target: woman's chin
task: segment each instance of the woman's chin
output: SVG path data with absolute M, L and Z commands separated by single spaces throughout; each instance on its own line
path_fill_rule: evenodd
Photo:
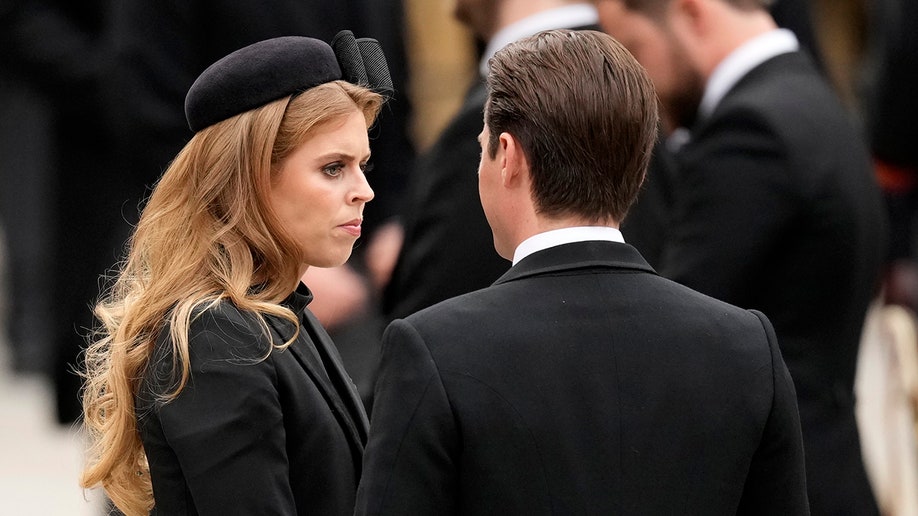
M 332 268 L 341 266 L 345 264 L 352 254 L 352 250 L 348 249 L 347 251 L 331 256 L 326 256 L 316 259 L 310 261 L 314 263 L 307 263 L 308 267 L 327 268 Z

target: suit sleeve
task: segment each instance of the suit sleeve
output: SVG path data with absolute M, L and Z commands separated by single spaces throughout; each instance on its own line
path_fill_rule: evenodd
M 759 317 L 766 333 L 772 357 L 773 395 L 771 410 L 766 422 L 761 440 L 752 460 L 737 514 L 749 515 L 760 514 L 809 515 L 809 508 L 806 487 L 803 444 L 794 385 L 781 355 L 772 325 L 762 313 L 753 311 Z
M 763 115 L 751 109 L 737 110 L 727 116 L 722 116 L 704 131 L 697 144 L 690 144 L 677 159 L 679 184 L 669 236 L 663 251 L 659 270 L 662 275 L 713 297 L 741 306 L 749 306 L 745 301 L 753 271 L 762 271 L 770 259 L 774 261 L 781 237 L 785 237 L 799 197 L 788 171 L 788 158 L 785 146 Z
M 364 458 L 363 473 L 358 491 L 356 514 L 431 515 L 453 515 L 458 509 L 457 462 L 458 434 L 445 389 L 434 361 L 422 338 L 410 324 L 402 320 L 397 320 L 389 325 L 383 337 L 383 354 L 371 420 L 369 441 Z
M 283 418 L 272 358 L 261 360 L 270 349 L 269 340 L 253 322 L 242 320 L 240 315 L 210 310 L 193 322 L 190 332 L 192 377 L 177 399 L 160 407 L 160 419 L 165 437 L 180 463 L 190 495 L 199 514 L 294 514 L 296 509 L 290 484 Z

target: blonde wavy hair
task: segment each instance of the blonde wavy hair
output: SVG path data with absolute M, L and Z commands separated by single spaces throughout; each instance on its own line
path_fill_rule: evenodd
M 113 284 L 94 309 L 100 326 L 85 354 L 83 403 L 84 423 L 90 442 L 88 461 L 80 480 L 85 489 L 101 485 L 114 504 L 127 515 L 148 514 L 154 504 L 148 464 L 137 427 L 135 398 L 159 333 L 169 328 L 178 383 L 173 391 L 161 394 L 164 403 L 176 397 L 190 376 L 188 329 L 195 309 L 223 299 L 255 314 L 280 316 L 296 324 L 295 314 L 278 304 L 297 286 L 302 255 L 292 237 L 281 227 L 268 202 L 271 181 L 283 160 L 324 124 L 359 109 L 370 127 L 378 114 L 383 98 L 370 90 L 342 81 L 333 81 L 233 117 L 199 131 L 179 153 L 155 187 L 129 243 L 129 251 Z

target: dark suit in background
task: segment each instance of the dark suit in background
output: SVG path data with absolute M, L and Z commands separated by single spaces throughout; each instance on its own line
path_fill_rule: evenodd
M 846 117 L 845 111 L 811 62 L 800 52 L 776 56 L 753 69 L 729 91 L 711 114 L 695 123 L 690 141 L 678 154 L 679 176 L 671 235 L 660 271 L 662 275 L 737 306 L 761 310 L 771 319 L 797 391 L 807 460 L 807 483 L 814 514 L 869 514 L 877 512 L 860 454 L 853 388 L 859 343 L 867 307 L 875 295 L 884 249 L 884 216 L 863 138 Z
M 918 79 L 918 3 L 907 0 L 883 0 L 872 3 L 871 34 L 870 42 L 873 61 L 871 69 L 876 75 L 867 79 L 872 82 L 865 105 L 872 148 L 877 158 L 894 166 L 902 167 L 918 177 L 918 148 L 915 144 L 913 130 L 918 114 L 918 97 L 914 94 Z M 914 249 L 908 249 L 909 255 L 914 256 Z M 918 182 L 918 178 L 912 177 L 913 181 Z
M 889 265 L 885 287 L 885 301 L 909 307 L 913 311 L 918 311 L 918 235 L 916 231 L 916 215 L 918 211 L 918 148 L 915 144 L 915 124 L 918 119 L 918 98 L 915 94 L 918 80 L 918 3 L 907 0 L 880 0 L 870 3 L 868 44 L 866 64 L 862 79 L 863 108 L 878 176 L 883 187 L 890 223 L 890 242 L 887 260 Z
M 838 98 L 790 30 L 780 29 L 763 5 L 735 0 L 664 1 L 665 9 L 655 10 L 648 1 L 603 0 L 597 3 L 604 28 L 624 42 L 649 71 L 671 127 L 684 127 L 688 137 L 676 157 L 674 205 L 659 271 L 664 276 L 731 304 L 761 311 L 772 321 L 786 362 L 796 386 L 806 453 L 807 488 L 813 514 L 875 514 L 877 510 L 861 459 L 853 386 L 861 333 L 868 306 L 876 294 L 885 238 L 885 219 L 864 139 Z M 635 28 L 646 21 L 660 30 L 647 32 Z
M 811 0 L 776 0 L 769 11 L 777 24 L 794 32 L 804 50 L 815 59 L 817 66 L 822 64 L 822 54 L 814 26 L 813 6 Z
M 641 191 L 622 223 L 620 228 L 626 242 L 635 247 L 652 267 L 659 267 L 663 250 L 666 244 L 673 207 L 677 172 L 672 153 L 665 146 L 665 140 L 661 139 L 655 147 Z
M 52 133 L 53 109 L 49 99 L 23 76 L 22 64 L 16 62 L 17 47 L 9 40 L 16 34 L 16 4 L 8 3 L 0 7 L 0 185 L 0 237 L 4 261 L 0 281 L 5 287 L 5 303 L 0 318 L 0 332 L 6 331 L 0 338 L 9 344 L 9 359 L 13 370 L 47 371 L 50 365 L 51 331 L 48 318 L 52 297 L 50 290 L 53 280 L 49 278 L 52 219 L 53 156 Z
M 99 0 L 77 3 L 53 0 L 8 2 L 3 8 L 2 60 L 31 91 L 46 100 L 49 108 L 48 159 L 50 178 L 45 190 L 49 197 L 41 201 L 42 211 L 36 212 L 33 207 L 18 210 L 17 203 L 29 200 L 15 199 L 3 211 L 6 225 L 23 224 L 27 229 L 34 220 L 28 218 L 47 214 L 49 224 L 38 223 L 34 228 L 49 231 L 43 238 L 34 235 L 22 237 L 18 231 L 10 231 L 15 258 L 22 251 L 28 251 L 29 241 L 22 242 L 26 249 L 19 249 L 20 238 L 40 239 L 48 258 L 35 260 L 47 268 L 41 278 L 18 273 L 28 269 L 16 269 L 13 282 L 17 298 L 23 290 L 53 289 L 40 321 L 45 327 L 33 333 L 35 321 L 28 316 L 13 322 L 18 345 L 36 348 L 43 345 L 45 331 L 51 344 L 47 354 L 56 397 L 57 418 L 62 423 L 70 423 L 78 419 L 81 409 L 78 393 L 81 379 L 73 372 L 92 320 L 90 307 L 99 295 L 98 278 L 115 260 L 119 252 L 118 237 L 129 229 L 120 211 L 128 195 L 124 188 L 131 174 L 116 170 L 109 114 L 123 106 L 113 105 L 106 81 L 110 78 L 113 64 L 108 36 L 111 2 Z M 22 296 L 23 301 L 42 296 L 33 292 Z M 26 175 L 28 168 L 17 172 Z
M 403 317 L 448 298 L 487 286 L 508 269 L 509 263 L 494 252 L 492 237 L 478 197 L 476 163 L 480 150 L 476 138 L 482 127 L 483 108 L 486 96 L 485 85 L 481 79 L 477 79 L 466 96 L 460 109 L 431 148 L 419 157 L 410 177 L 403 217 L 404 241 L 390 281 L 384 292 L 382 310 L 387 319 Z

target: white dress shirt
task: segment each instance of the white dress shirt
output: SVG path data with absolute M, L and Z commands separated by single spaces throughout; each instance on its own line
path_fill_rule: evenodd
M 731 53 L 717 65 L 707 82 L 699 108 L 699 116 L 706 117 L 710 115 L 728 92 L 745 76 L 753 69 L 768 60 L 779 55 L 796 51 L 800 48 L 797 38 L 789 29 L 775 29 L 758 36 L 746 42 Z
M 711 115 L 717 106 L 731 89 L 752 70 L 766 61 L 779 55 L 799 50 L 799 43 L 792 31 L 785 29 L 774 29 L 748 41 L 733 51 L 717 65 L 708 80 L 698 110 L 698 118 L 705 118 Z M 691 140 L 691 134 L 688 128 L 679 127 L 666 139 L 666 147 L 675 153 Z
M 525 257 L 538 251 L 565 244 L 586 241 L 607 241 L 625 243 L 622 233 L 616 228 L 604 226 L 579 226 L 552 230 L 534 235 L 520 243 L 515 251 L 512 263 L 515 265 Z

